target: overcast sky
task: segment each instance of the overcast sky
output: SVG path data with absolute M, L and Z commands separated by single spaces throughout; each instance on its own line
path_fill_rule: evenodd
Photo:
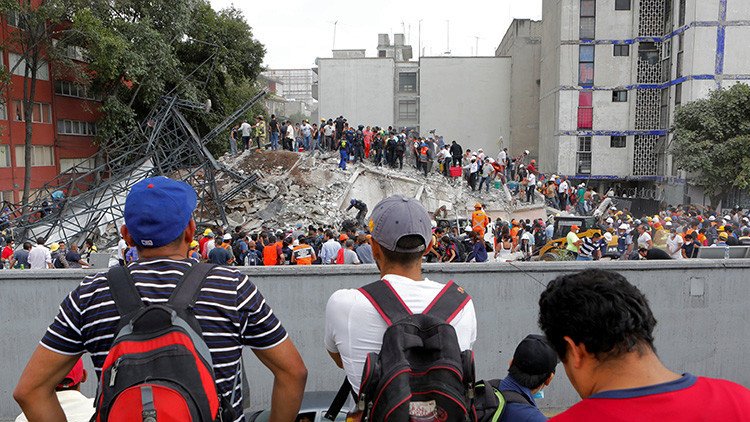
M 316 57 L 330 57 L 334 41 L 334 22 L 339 21 L 336 25 L 335 49 L 367 49 L 367 56 L 375 56 L 378 33 L 389 33 L 393 42 L 392 33 L 405 33 L 416 57 L 419 43 L 419 20 L 422 20 L 421 41 L 425 55 L 442 55 L 448 48 L 448 23 L 451 55 L 474 55 L 478 37 L 478 55 L 493 55 L 504 34 L 513 18 L 541 19 L 542 0 L 382 0 L 375 1 L 359 0 L 287 0 L 283 1 L 239 0 L 210 0 L 215 9 L 234 5 L 242 10 L 257 39 L 265 45 L 267 50 L 264 63 L 268 68 L 311 68 Z

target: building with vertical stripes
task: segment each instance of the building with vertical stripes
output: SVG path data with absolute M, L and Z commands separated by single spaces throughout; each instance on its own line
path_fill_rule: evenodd
M 618 194 L 664 201 L 671 204 L 691 202 L 701 204 L 709 202 L 698 189 L 691 187 L 684 174 L 676 169 L 669 154 L 670 132 L 675 109 L 682 104 L 705 97 L 713 90 L 750 79 L 750 56 L 747 52 L 747 43 L 750 39 L 750 10 L 747 0 L 543 0 L 540 80 L 539 162 L 542 172 L 564 175 L 604 188 L 614 187 Z

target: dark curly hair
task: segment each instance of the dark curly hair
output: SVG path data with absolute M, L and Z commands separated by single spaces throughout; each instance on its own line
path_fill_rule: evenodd
M 564 362 L 566 357 L 566 343 L 563 337 L 568 336 L 577 344 L 584 343 L 587 351 L 593 354 L 601 361 L 614 358 L 635 350 L 641 353 L 645 352 L 644 346 L 655 352 L 653 332 L 657 322 L 643 293 L 616 272 L 593 269 L 561 276 L 551 281 L 541 296 L 539 302 L 540 310 L 538 323 L 550 343 Z

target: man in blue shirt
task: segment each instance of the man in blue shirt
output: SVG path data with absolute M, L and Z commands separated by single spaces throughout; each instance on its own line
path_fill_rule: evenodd
M 528 422 L 542 422 L 548 420 L 536 406 L 535 398 L 543 398 L 542 390 L 550 384 L 555 374 L 555 368 L 558 362 L 557 355 L 544 336 L 531 334 L 520 342 L 516 349 L 506 378 L 500 381 L 498 390 L 503 393 L 507 403 L 499 422 L 523 421 Z M 516 401 L 511 396 L 521 395 Z M 522 402 L 521 398 L 527 402 Z

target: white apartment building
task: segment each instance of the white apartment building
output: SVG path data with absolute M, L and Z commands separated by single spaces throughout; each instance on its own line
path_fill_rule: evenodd
M 539 148 L 541 172 L 555 173 L 614 187 L 622 194 L 665 201 L 674 204 L 687 202 L 708 203 L 701 193 L 685 182 L 685 175 L 675 169 L 669 154 L 670 130 L 675 108 L 684 103 L 705 97 L 712 90 L 750 79 L 750 58 L 746 44 L 750 39 L 750 4 L 743 0 L 543 0 Z

